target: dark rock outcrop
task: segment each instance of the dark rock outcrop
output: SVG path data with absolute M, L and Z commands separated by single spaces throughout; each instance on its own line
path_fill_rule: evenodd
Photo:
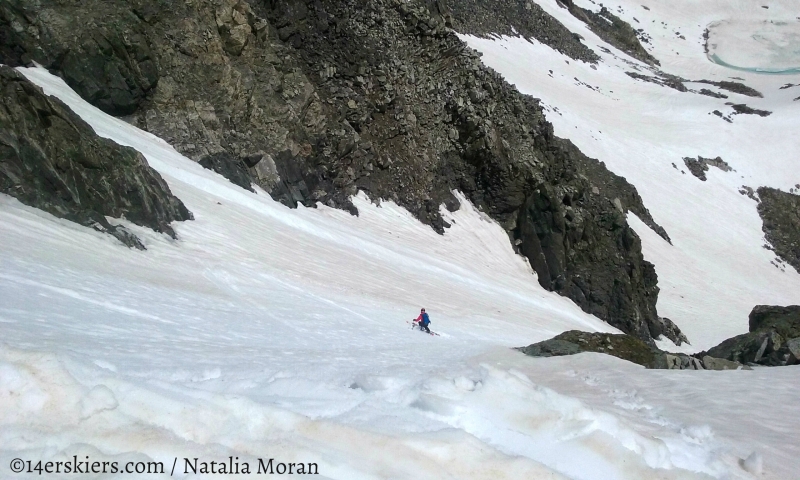
M 159 72 L 143 23 L 130 8 L 115 8 L 116 2 L 105 2 L 104 8 L 96 10 L 92 2 L 70 2 L 68 7 L 61 2 L 37 2 L 21 0 L 8 0 L 0 3 L 0 63 L 12 66 L 20 66 L 35 61 L 46 67 L 59 71 L 67 83 L 85 99 L 104 111 L 113 115 L 126 115 L 134 112 L 145 97 L 158 84 Z M 120 17 L 100 23 L 84 23 L 83 19 L 109 14 Z
M 762 228 L 767 240 L 778 257 L 793 267 L 796 271 L 800 272 L 800 196 L 767 187 L 759 187 L 757 191 L 759 201 L 758 211 L 763 223 Z
M 763 117 L 767 117 L 773 113 L 765 110 L 755 109 L 744 104 L 740 104 L 726 103 L 734 110 L 735 114 L 744 114 L 757 115 Z
M 715 98 L 722 99 L 726 99 L 729 97 L 725 95 L 720 93 L 709 90 L 710 89 L 703 88 L 697 93 Z
M 528 356 L 545 357 L 570 355 L 584 352 L 590 352 L 603 353 L 650 368 L 655 368 L 657 350 L 639 339 L 629 335 L 619 334 L 591 333 L 574 330 L 565 332 L 551 339 L 517 349 Z
M 679 77 L 667 74 L 659 71 L 656 75 L 653 76 L 642 74 L 635 72 L 625 72 L 630 77 L 639 80 L 671 88 L 685 93 L 689 91 L 687 87 L 683 83 L 685 80 Z
M 653 266 L 642 258 L 640 239 L 625 221 L 630 210 L 668 239 L 649 214 L 634 188 L 600 163 L 583 155 L 571 142 L 556 138 L 537 100 L 521 94 L 488 67 L 446 25 L 459 15 L 457 6 L 451 14 L 441 2 L 386 0 L 301 0 L 253 2 L 242 0 L 196 0 L 191 3 L 87 0 L 80 5 L 52 0 L 14 0 L 13 5 L 26 5 L 24 19 L 8 19 L 8 9 L 0 11 L 4 22 L 59 39 L 55 45 L 69 44 L 70 36 L 49 23 L 61 17 L 86 26 L 82 35 L 114 29 L 141 33 L 157 65 L 158 83 L 139 101 L 130 121 L 166 140 L 184 155 L 206 164 L 244 187 L 251 181 L 288 206 L 324 204 L 356 213 L 349 199 L 360 189 L 375 199 L 392 199 L 441 233 L 446 226 L 438 207 L 458 208 L 451 191 L 457 189 L 505 228 L 519 252 L 527 257 L 544 287 L 573 299 L 581 308 L 646 341 L 663 334 L 666 327 L 656 314 L 657 278 Z M 5 50 L 39 61 L 53 55 L 50 44 L 19 35 Z M 48 65 L 61 73 L 58 63 Z
M 731 370 L 743 368 L 748 368 L 737 362 L 713 357 L 708 355 L 698 356 L 692 356 L 665 352 L 637 338 L 624 334 L 591 333 L 573 330 L 565 332 L 554 338 L 516 349 L 527 355 L 535 357 L 547 357 L 572 355 L 584 352 L 602 353 L 635 363 L 650 369 Z
M 636 30 L 629 24 L 612 13 L 603 5 L 598 13 L 576 6 L 572 0 L 558 0 L 560 4 L 566 7 L 573 16 L 586 23 L 591 30 L 606 42 L 610 44 L 634 58 L 651 65 L 660 65 L 659 61 L 652 56 L 641 44 Z
M 233 158 L 225 152 L 208 155 L 200 159 L 199 163 L 205 168 L 212 170 L 226 178 L 232 183 L 248 190 L 253 191 L 252 184 L 252 179 L 247 169 L 243 160 L 238 158 Z
M 709 166 L 713 166 L 725 172 L 731 171 L 733 169 L 725 161 L 718 157 L 712 159 L 699 156 L 696 159 L 688 157 L 683 159 L 686 166 L 693 175 L 702 181 L 706 181 L 707 179 L 705 172 L 709 171 Z
M 683 334 L 676 324 L 670 319 L 665 317 L 660 317 L 659 319 L 663 326 L 662 329 L 663 333 L 661 334 L 665 337 L 669 339 L 678 346 L 682 345 L 684 343 L 689 344 L 687 337 Z
M 685 157 L 684 162 L 687 167 L 692 175 L 693 175 L 702 181 L 706 181 L 707 179 L 705 172 L 708 171 L 708 166 L 703 162 L 697 159 L 694 159 L 689 157 Z
M 125 218 L 132 222 L 175 237 L 175 233 L 170 224 L 173 220 L 185 220 L 192 217 L 181 201 L 174 197 L 160 175 L 149 167 L 143 156 L 137 151 L 96 135 L 94 130 L 58 99 L 45 95 L 40 88 L 9 67 L 0 65 L 0 187 L 0 192 L 13 196 L 23 203 L 113 235 L 128 246 L 144 248 L 137 237 L 122 227 L 111 225 L 105 217 Z
M 596 63 L 599 59 L 596 53 L 583 44 L 579 35 L 570 31 L 562 24 L 546 12 L 532 0 L 496 0 L 489 2 L 482 0 L 448 0 L 446 8 L 444 0 L 429 1 L 444 11 L 451 26 L 458 32 L 483 37 L 488 37 L 493 35 L 522 36 L 527 39 L 534 39 L 576 60 L 592 63 Z
M 705 352 L 711 356 L 749 364 L 755 364 L 769 366 L 791 365 L 800 363 L 800 312 L 800 306 L 791 306 L 785 307 L 758 305 L 752 310 L 749 317 L 749 333 L 736 336 L 726 340 Z
M 800 306 L 787 306 L 785 307 L 777 306 L 757 305 L 751 312 L 748 318 L 750 332 L 767 331 L 775 331 L 786 338 L 795 338 L 800 337 Z
M 636 188 L 623 177 L 617 175 L 607 169 L 604 163 L 583 157 L 585 161 L 581 163 L 581 170 L 585 176 L 591 179 L 593 186 L 592 194 L 596 188 L 598 192 L 612 199 L 613 203 L 624 211 L 633 213 L 649 227 L 670 244 L 671 240 L 665 229 L 656 223 L 649 211 L 645 206 Z
M 703 83 L 713 85 L 725 90 L 742 95 L 760 98 L 764 96 L 758 91 L 739 82 L 727 81 L 717 81 L 707 80 L 697 80 L 696 83 Z

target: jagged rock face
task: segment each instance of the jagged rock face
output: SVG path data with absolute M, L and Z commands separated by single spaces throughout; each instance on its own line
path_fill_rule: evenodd
M 785 307 L 758 305 L 752 310 L 749 317 L 749 333 L 736 336 L 724 341 L 706 352 L 711 356 L 746 363 L 773 366 L 790 365 L 800 363 L 800 306 L 789 306 Z
M 0 5 L 0 63 L 18 66 L 34 61 L 60 72 L 69 85 L 84 98 L 111 115 L 125 115 L 134 112 L 145 97 L 158 83 L 159 71 L 142 23 L 129 8 L 118 8 L 110 2 L 102 9 L 98 10 L 89 2 L 71 2 L 7 0 Z M 89 19 L 104 14 L 119 16 L 113 20 L 95 24 Z
M 606 7 L 602 6 L 599 12 L 595 12 L 576 6 L 572 0 L 556 0 L 567 8 L 573 16 L 586 23 L 589 28 L 602 39 L 634 58 L 651 65 L 660 65 L 659 61 L 646 51 L 641 44 L 635 30 L 627 23 L 609 11 Z
M 748 318 L 750 332 L 766 331 L 773 330 L 788 338 L 800 337 L 800 306 L 777 306 L 757 305 L 751 312 Z
M 142 155 L 134 149 L 121 146 L 110 140 L 98 137 L 90 127 L 59 100 L 45 95 L 40 89 L 10 67 L 0 65 L 0 183 L 0 191 L 15 197 L 23 203 L 112 234 L 130 246 L 143 247 L 139 240 L 121 227 L 110 225 L 104 216 L 124 217 L 131 222 L 176 236 L 169 222 L 190 219 L 190 214 L 182 203 L 171 194 L 168 187 L 159 174 L 150 168 Z
M 529 40 L 534 39 L 576 60 L 592 63 L 596 63 L 600 58 L 597 54 L 581 42 L 581 36 L 570 31 L 561 23 L 542 9 L 539 5 L 531 0 L 451 0 L 446 3 L 442 0 L 428 2 L 436 7 L 430 10 L 440 12 L 459 33 L 469 34 L 484 37 L 492 35 L 522 36 Z
M 647 212 L 634 188 L 569 143 L 555 137 L 536 99 L 522 95 L 495 73 L 482 65 L 478 54 L 470 49 L 446 26 L 449 16 L 442 2 L 295 0 L 265 3 L 228 0 L 196 0 L 190 3 L 88 0 L 79 8 L 69 3 L 41 0 L 42 11 L 58 11 L 49 16 L 31 14 L 28 23 L 44 31 L 53 15 L 102 28 L 113 17 L 116 28 L 142 31 L 157 64 L 158 82 L 128 119 L 171 143 L 178 151 L 224 174 L 238 185 L 249 186 L 242 173 L 286 205 L 323 203 L 357 213 L 348 199 L 360 189 L 373 199 L 392 199 L 440 232 L 447 227 L 438 209 L 459 207 L 450 191 L 458 189 L 506 229 L 519 251 L 528 258 L 544 287 L 570 297 L 584 309 L 647 341 L 665 330 L 654 309 L 658 291 L 655 269 L 642 258 L 640 240 L 627 224 L 624 213 L 631 210 L 669 239 Z M 12 47 L 34 53 L 45 47 L 35 44 Z
M 268 189 L 281 191 L 293 202 L 299 199 L 291 193 L 310 190 L 307 186 L 286 185 L 278 176 L 277 167 L 311 154 L 313 137 L 322 137 L 325 131 L 325 119 L 313 87 L 292 59 L 292 49 L 273 36 L 261 3 L 232 0 L 215 0 L 184 2 L 133 0 L 101 1 L 14 0 L 0 4 L 0 38 L 7 39 L 0 48 L 0 62 L 13 65 L 35 61 L 57 72 L 84 98 L 109 113 L 128 116 L 130 122 L 165 139 L 183 154 L 225 175 L 235 183 L 248 188 L 253 181 Z M 75 50 L 78 69 L 92 82 L 77 78 L 63 60 L 85 39 L 107 38 L 109 31 L 126 42 L 135 37 L 141 50 L 126 56 L 118 49 L 104 50 L 105 55 L 89 55 L 85 50 Z M 348 196 L 344 194 L 326 199 L 335 206 L 349 206 Z M 150 71 L 149 82 L 142 88 L 132 72 Z M 314 203 L 309 193 L 304 202 Z
M 778 257 L 793 267 L 796 271 L 800 272 L 800 196 L 767 187 L 762 187 L 757 190 L 759 200 L 758 211 L 763 223 L 762 228 L 769 243 Z

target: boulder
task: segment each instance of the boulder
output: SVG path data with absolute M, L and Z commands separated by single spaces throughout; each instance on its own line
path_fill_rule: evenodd
M 745 369 L 752 369 L 748 366 L 744 366 L 740 363 L 724 359 L 717 358 L 706 355 L 702 359 L 703 366 L 707 370 L 736 370 L 744 368 Z
M 773 330 L 780 334 L 786 338 L 793 338 L 800 337 L 800 306 L 796 305 L 783 307 L 779 306 L 758 305 L 754 307 L 749 316 L 749 331 L 753 332 Z
M 199 163 L 205 168 L 214 171 L 226 178 L 231 182 L 247 190 L 253 191 L 252 185 L 253 180 L 248 170 L 241 159 L 230 156 L 228 153 L 223 151 L 215 154 L 208 155 L 200 159 Z
M 794 338 L 786 342 L 786 349 L 788 350 L 789 356 L 787 360 L 787 365 L 793 365 L 800 364 L 800 338 Z
M 577 344 L 558 338 L 548 340 L 519 349 L 528 356 L 546 357 L 571 355 L 579 353 L 584 350 Z
M 746 364 L 755 364 L 769 366 L 779 366 L 794 362 L 796 357 L 791 349 L 797 344 L 790 344 L 791 340 L 800 337 L 800 306 L 791 306 L 785 307 L 758 305 L 752 310 L 749 319 L 750 333 L 739 335 L 726 340 L 704 353 L 712 357 L 725 359 Z
M 654 360 L 652 368 L 657 369 L 675 369 L 676 356 L 667 353 L 661 352 L 656 354 Z
M 217 27 L 222 40 L 223 49 L 228 53 L 236 56 L 240 55 L 247 44 L 251 35 L 255 32 L 261 36 L 266 36 L 267 22 L 256 16 L 247 2 L 240 0 L 224 0 L 216 10 L 215 17 Z

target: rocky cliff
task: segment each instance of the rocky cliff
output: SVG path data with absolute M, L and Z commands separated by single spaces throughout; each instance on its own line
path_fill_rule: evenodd
M 89 126 L 59 100 L 45 95 L 40 89 L 10 67 L 0 65 L 0 192 L 16 197 L 23 203 L 111 234 L 129 246 L 144 248 L 140 240 L 122 227 L 110 224 L 105 217 L 125 218 L 132 222 L 175 237 L 170 221 L 190 219 L 190 214 L 181 202 L 171 194 L 168 187 L 159 174 L 150 168 L 140 152 L 97 136 Z
M 530 262 L 543 286 L 569 297 L 585 310 L 647 341 L 663 333 L 675 336 L 656 315 L 657 279 L 653 266 L 642 258 L 640 240 L 626 222 L 625 213 L 631 210 L 668 239 L 652 218 L 632 186 L 580 152 L 571 142 L 555 137 L 537 100 L 523 95 L 480 62 L 479 55 L 465 46 L 448 25 L 459 25 L 450 9 L 440 1 L 371 0 L 367 1 L 299 0 L 258 2 L 241 0 L 192 0 L 185 2 L 130 0 L 100 1 L 10 0 L 0 5 L 1 62 L 19 64 L 34 60 L 61 74 L 80 94 L 108 112 L 117 114 L 170 142 L 178 150 L 248 189 L 253 182 L 287 205 L 322 203 L 357 213 L 348 199 L 360 189 L 376 200 L 392 199 L 440 232 L 447 228 L 438 207 L 459 208 L 451 190 L 458 189 L 506 229 L 513 244 Z M 70 72 L 68 58 L 82 58 L 82 76 Z M 87 25 L 78 32 L 68 25 Z
M 775 189 L 766 187 L 762 187 L 757 190 L 759 200 L 758 211 L 763 223 L 762 228 L 767 240 L 776 254 L 784 261 L 793 267 L 796 271 L 800 272 L 800 196 Z

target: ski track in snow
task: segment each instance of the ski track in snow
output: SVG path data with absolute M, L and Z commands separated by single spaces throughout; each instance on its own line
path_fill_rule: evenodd
M 168 471 L 174 457 L 221 461 L 232 455 L 253 465 L 257 457 L 318 464 L 322 479 L 520 478 L 627 479 L 757 478 L 744 470 L 742 460 L 755 453 L 764 457 L 763 478 L 794 479 L 800 469 L 798 367 L 727 372 L 652 371 L 600 354 L 533 360 L 508 349 L 545 339 L 566 330 L 616 331 L 563 298 L 541 290 L 525 260 L 514 254 L 502 229 L 463 200 L 459 212 L 442 212 L 454 226 L 441 237 L 390 201 L 376 207 L 363 194 L 354 199 L 361 216 L 326 208 L 288 210 L 263 192 L 249 193 L 185 158 L 161 140 L 99 112 L 42 69 L 22 69 L 24 74 L 71 106 L 101 135 L 140 150 L 196 218 L 176 225 L 179 241 L 124 222 L 148 246 L 146 253 L 128 249 L 113 239 L 0 196 L 0 472 L 15 457 L 56 461 L 87 454 L 94 461 L 164 461 Z M 697 43 L 706 25 L 727 15 L 784 16 L 792 2 L 771 2 L 769 11 L 744 2 L 627 2 L 605 5 L 637 28 L 634 15 L 648 32 L 665 71 L 693 79 L 738 76 L 766 95 L 763 100 L 731 95 L 732 100 L 775 112 L 769 117 L 736 116 L 732 125 L 706 113 L 725 106 L 722 101 L 631 80 L 622 53 L 602 54 L 599 39 L 552 0 L 539 2 L 604 58 L 594 71 L 535 42 L 463 38 L 511 82 L 561 112 L 547 115 L 557 132 L 634 183 L 654 217 L 674 239 L 671 247 L 633 216 L 629 217 L 660 277 L 659 313 L 675 320 L 699 350 L 746 330 L 746 316 L 755 303 L 800 304 L 800 275 L 771 266 L 753 201 L 737 193 L 740 185 L 787 187 L 799 182 L 798 137 L 786 126 L 796 124 L 800 109 L 779 86 L 792 79 L 730 71 L 708 62 Z M 681 172 L 683 156 L 723 157 L 737 172 L 709 171 L 707 183 Z M 439 337 L 423 336 L 407 327 L 421 305 L 428 309 Z M 175 477 L 193 479 L 178 466 Z

